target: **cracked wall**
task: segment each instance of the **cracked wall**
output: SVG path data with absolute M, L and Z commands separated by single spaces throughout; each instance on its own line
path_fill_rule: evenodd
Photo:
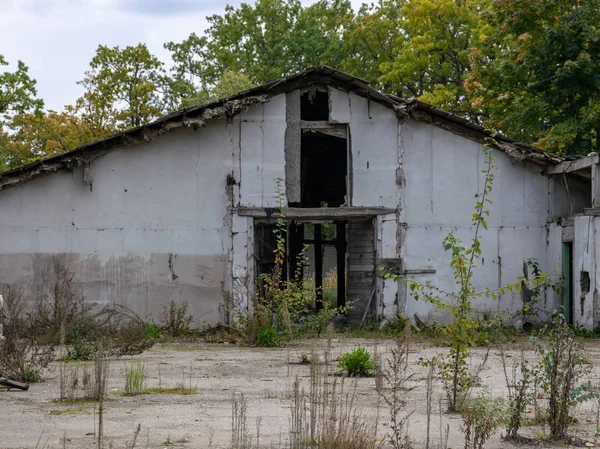
M 102 303 L 119 302 L 144 315 L 150 313 L 157 317 L 169 299 L 188 302 L 198 325 L 220 321 L 224 294 L 234 294 L 243 283 L 250 290 L 254 273 L 254 220 L 236 215 L 235 206 L 277 207 L 276 178 L 282 178 L 290 201 L 298 195 L 299 180 L 290 175 L 298 172 L 295 140 L 298 136 L 295 117 L 285 118 L 297 93 L 273 96 L 268 102 L 255 104 L 230 119 L 215 119 L 197 131 L 182 127 L 149 142 L 132 145 L 99 157 L 90 165 L 84 178 L 84 167 L 41 177 L 0 192 L 0 268 L 4 283 L 21 283 L 32 298 L 36 295 L 41 273 L 54 257 L 63 257 L 75 268 L 77 281 L 88 301 Z M 349 125 L 349 205 L 394 208 L 398 212 L 377 218 L 375 233 L 378 259 L 399 259 L 402 267 L 422 281 L 430 279 L 442 288 L 453 288 L 452 275 L 441 242 L 450 230 L 468 242 L 475 191 L 482 185 L 483 146 L 431 125 L 406 120 L 399 123 L 394 111 L 365 98 L 330 88 L 329 122 Z M 563 184 L 542 174 L 540 168 L 511 158 L 495 150 L 497 170 L 489 228 L 483 235 L 484 255 L 476 275 L 476 287 L 497 286 L 514 281 L 521 273 L 523 260 L 537 257 L 546 271 L 560 267 L 559 225 L 547 223 L 548 218 L 580 209 L 586 201 L 583 187 L 576 182 Z M 419 313 L 423 319 L 438 317 L 432 308 L 411 298 L 403 285 L 377 278 L 377 309 L 387 315 Z M 476 307 L 512 313 L 521 305 L 520 297 L 505 296 L 497 302 L 482 301 Z M 587 313 L 588 295 L 598 295 L 593 287 L 583 302 Z M 590 271 L 591 285 L 595 285 L 595 266 Z M 548 305 L 557 302 L 549 292 Z M 83 181 L 93 179 L 93 189 Z
M 83 167 L 38 178 L 0 192 L 0 268 L 2 283 L 21 285 L 32 300 L 36 296 L 41 274 L 55 257 L 64 258 L 75 273 L 75 280 L 88 302 L 101 304 L 118 303 L 131 308 L 142 316 L 150 314 L 158 318 L 164 305 L 171 299 L 188 302 L 197 326 L 218 321 L 228 269 L 227 258 L 228 236 L 223 224 L 227 214 L 226 179 L 232 168 L 226 119 L 212 121 L 199 131 L 188 129 L 175 130 L 154 141 L 140 144 L 109 153 L 93 162 L 92 166 L 94 183 L 92 191 L 84 184 Z
M 442 244 L 444 237 L 451 231 L 468 245 L 473 236 L 472 219 L 474 204 L 474 194 L 482 188 L 485 179 L 481 171 L 486 167 L 483 146 L 433 126 L 407 120 L 402 126 L 403 166 L 406 184 L 401 221 L 407 223 L 403 259 L 407 270 L 414 272 L 417 280 L 422 282 L 429 280 L 442 289 L 455 292 L 453 273 L 449 266 L 449 254 L 444 251 Z M 494 185 L 490 198 L 493 202 L 488 220 L 488 229 L 481 232 L 483 256 L 475 272 L 474 281 L 477 291 L 486 287 L 495 288 L 518 281 L 525 260 L 533 257 L 539 259 L 541 269 L 551 274 L 561 268 L 560 249 L 560 231 L 551 232 L 547 227 L 548 218 L 565 211 L 566 200 L 553 196 L 551 188 L 553 181 L 542 173 L 542 168 L 525 162 L 515 161 L 502 152 L 494 151 Z M 475 307 L 479 312 L 499 311 L 509 318 L 522 308 L 521 295 L 508 293 L 496 300 L 486 299 L 476 300 Z M 432 306 L 409 299 L 405 309 L 407 316 L 419 315 L 422 320 L 443 318 Z M 551 307 L 560 301 L 559 296 L 549 290 L 539 302 Z

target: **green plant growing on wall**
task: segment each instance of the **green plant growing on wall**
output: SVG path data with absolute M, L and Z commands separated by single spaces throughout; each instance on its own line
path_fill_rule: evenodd
M 538 316 L 542 309 L 537 306 L 539 300 L 545 290 L 551 289 L 558 293 L 561 288 L 561 282 L 544 275 L 539 265 L 539 261 L 534 258 L 528 258 L 523 265 L 523 275 L 522 288 L 523 304 L 522 309 L 515 315 L 522 320 L 523 324 L 527 323 Z M 531 277 L 540 280 L 540 282 L 529 283 L 525 282 Z
M 490 197 L 494 180 L 494 161 L 491 148 L 485 148 L 485 167 L 482 171 L 484 178 L 483 190 L 475 194 L 475 204 L 472 220 L 474 235 L 470 245 L 466 245 L 451 231 L 443 241 L 444 249 L 451 254 L 450 267 L 452 268 L 456 291 L 447 291 L 436 286 L 431 281 L 419 282 L 412 278 L 406 278 L 390 273 L 383 275 L 402 281 L 409 289 L 416 300 L 422 300 L 434 305 L 437 309 L 449 313 L 451 320 L 444 330 L 449 338 L 450 349 L 447 354 L 438 355 L 435 359 L 422 361 L 425 365 L 434 364 L 444 384 L 448 402 L 448 411 L 453 412 L 458 411 L 462 401 L 468 397 L 472 389 L 478 382 L 478 375 L 469 367 L 470 348 L 476 344 L 475 332 L 496 323 L 494 319 L 478 320 L 474 315 L 473 301 L 485 297 L 496 299 L 507 292 L 520 291 L 523 284 L 533 289 L 547 281 L 548 277 L 541 271 L 529 279 L 520 276 L 517 282 L 495 290 L 487 288 L 482 291 L 476 291 L 473 281 L 474 271 L 482 255 L 481 234 L 488 227 L 487 222 L 492 204 Z

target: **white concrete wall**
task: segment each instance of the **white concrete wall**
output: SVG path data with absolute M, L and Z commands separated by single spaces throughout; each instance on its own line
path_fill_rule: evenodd
M 449 291 L 456 291 L 452 270 L 449 265 L 450 254 L 444 251 L 442 241 L 448 233 L 453 231 L 468 247 L 473 237 L 472 216 L 475 204 L 474 194 L 482 189 L 485 178 L 481 171 L 486 168 L 483 146 L 433 126 L 415 122 L 406 122 L 401 127 L 402 164 L 406 180 L 401 217 L 407 224 L 404 259 L 407 270 L 436 270 L 435 274 L 418 274 L 414 277 L 419 281 L 431 280 L 437 286 Z M 548 190 L 549 181 L 540 168 L 531 164 L 515 161 L 500 151 L 494 151 L 494 181 L 487 229 L 481 232 L 483 254 L 474 275 L 473 281 L 477 289 L 494 288 L 516 282 L 518 277 L 523 275 L 523 263 L 530 258 L 537 258 L 543 271 L 551 271 L 561 266 L 550 266 L 557 263 L 556 257 L 547 258 L 547 242 L 549 235 L 546 226 L 553 205 Z M 521 294 L 506 294 L 497 300 L 483 299 L 475 302 L 475 308 L 481 312 L 494 311 L 509 319 L 522 308 Z M 442 315 L 430 305 L 411 299 L 409 292 L 405 290 L 408 297 L 405 312 L 410 318 L 417 313 L 421 319 L 444 321 Z
M 390 208 L 398 208 L 403 187 L 397 182 L 399 164 L 398 121 L 394 111 L 378 103 L 356 95 L 330 88 L 330 122 L 348 124 L 350 139 L 350 172 L 349 181 L 351 206 L 374 206 Z M 395 215 L 378 216 L 376 223 L 377 251 L 377 258 L 399 258 L 401 247 L 397 239 L 399 231 L 399 222 Z M 384 280 L 378 277 L 377 292 L 378 303 L 377 309 L 379 313 L 390 315 L 396 313 L 394 304 L 397 300 L 398 284 L 391 279 Z
M 224 293 L 236 300 L 248 300 L 241 290 L 252 288 L 254 243 L 253 220 L 231 214 L 230 206 L 277 207 L 276 178 L 285 178 L 286 95 L 278 95 L 266 103 L 254 105 L 232 119 L 212 121 L 198 131 L 186 129 L 169 132 L 154 141 L 113 151 L 93 162 L 93 191 L 83 183 L 83 169 L 44 176 L 0 193 L 0 267 L 3 283 L 19 283 L 34 297 L 54 256 L 62 257 L 76 272 L 76 279 L 88 301 L 125 304 L 141 314 L 157 316 L 169 298 L 188 302 L 198 325 L 219 320 Z M 443 252 L 442 239 L 452 230 L 468 244 L 472 236 L 471 220 L 475 192 L 483 186 L 483 146 L 435 127 L 411 121 L 399 124 L 393 111 L 371 100 L 330 88 L 330 121 L 349 124 L 351 173 L 349 179 L 352 206 L 378 206 L 397 209 L 399 213 L 378 217 L 376 230 L 378 258 L 403 258 L 405 270 L 436 269 L 434 275 L 416 275 L 419 281 L 430 279 L 443 288 L 454 288 L 448 253 Z M 547 227 L 547 218 L 581 210 L 588 202 L 585 186 L 570 181 L 568 192 L 563 183 L 548 179 L 539 167 L 515 161 L 496 150 L 494 191 L 488 230 L 482 233 L 484 255 L 474 277 L 477 288 L 494 287 L 515 281 L 523 272 L 523 261 L 535 256 L 547 272 L 560 268 L 560 248 L 555 242 L 560 226 Z M 412 317 L 416 312 L 424 319 L 441 319 L 434 309 L 409 297 L 406 288 L 388 280 L 378 279 L 378 309 L 388 315 L 403 312 Z M 522 307 L 519 295 L 506 295 L 497 302 L 481 301 L 476 308 L 512 314 Z M 227 175 L 236 182 L 227 187 Z
M 93 189 L 83 183 L 83 169 L 47 175 L 0 192 L 0 261 L 1 283 L 23 285 L 28 296 L 35 297 L 54 258 L 62 259 L 76 274 L 75 280 L 88 301 L 100 304 L 116 303 L 123 304 L 143 316 L 151 313 L 156 319 L 169 299 L 188 302 L 196 324 L 218 321 L 228 269 L 227 259 L 231 238 L 226 224 L 227 210 L 226 177 L 232 170 L 231 143 L 225 120 L 215 120 L 199 131 L 184 129 L 173 131 L 154 141 L 117 150 L 95 160 L 92 165 Z
M 245 206 L 277 207 L 277 190 L 276 179 L 285 179 L 285 161 L 284 144 L 286 123 L 285 108 L 286 96 L 282 94 L 271 98 L 267 103 L 253 105 L 246 111 L 234 118 L 234 125 L 239 127 L 240 156 L 234 159 L 240 174 L 238 181 L 240 185 L 240 196 L 237 204 Z M 282 190 L 286 184 L 282 181 Z
M 233 145 L 233 172 L 236 183 L 233 189 L 233 205 L 238 206 L 274 208 L 278 206 L 278 193 L 277 180 L 281 178 L 281 189 L 285 195 L 285 159 L 284 146 L 286 122 L 286 96 L 283 94 L 272 97 L 267 103 L 254 105 L 232 119 L 231 138 Z M 237 310 L 247 306 L 254 284 L 254 223 L 253 219 L 232 214 L 232 243 L 229 262 L 232 274 L 228 280 L 228 295 Z

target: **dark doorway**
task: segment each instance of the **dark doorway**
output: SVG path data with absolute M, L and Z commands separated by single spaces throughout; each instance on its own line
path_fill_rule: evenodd
M 346 287 L 347 283 L 346 264 L 347 253 L 346 248 L 346 231 L 347 223 L 343 221 L 313 223 L 307 222 L 288 222 L 286 237 L 286 260 L 283 267 L 282 279 L 297 280 L 303 284 L 303 289 L 308 293 L 312 292 L 314 299 L 314 309 L 321 310 L 325 301 L 330 308 L 346 306 Z M 276 230 L 276 224 L 255 221 L 255 245 L 256 271 L 258 276 L 270 274 L 275 266 Z
M 309 132 L 305 131 L 302 135 L 301 144 L 301 207 L 338 207 L 345 204 L 347 191 L 347 139 L 330 135 L 317 131 Z
M 277 247 L 276 232 L 276 224 L 272 223 L 258 222 L 255 222 L 255 251 L 256 271 L 258 276 L 265 274 L 271 273 L 275 265 L 275 250 Z

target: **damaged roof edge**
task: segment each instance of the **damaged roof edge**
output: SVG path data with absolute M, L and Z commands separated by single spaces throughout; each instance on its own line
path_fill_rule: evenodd
M 464 118 L 440 109 L 418 100 L 405 100 L 391 96 L 397 103 L 395 108 L 399 116 L 409 117 L 422 122 L 428 123 L 504 152 L 514 159 L 521 161 L 526 160 L 543 166 L 556 165 L 564 159 L 537 148 L 514 140 L 499 133 L 495 133 L 480 125 L 472 122 Z
M 475 141 L 495 147 L 519 160 L 527 160 L 544 165 L 553 165 L 563 160 L 531 146 L 521 144 L 503 136 L 495 135 L 481 126 L 417 100 L 406 101 L 390 95 L 385 95 L 371 88 L 367 81 L 326 66 L 320 66 L 277 80 L 214 102 L 181 110 L 164 116 L 148 124 L 112 135 L 103 139 L 85 144 L 70 151 L 42 159 L 31 164 L 8 171 L 0 175 L 0 190 L 19 184 L 42 175 L 63 170 L 71 170 L 78 166 L 85 165 L 112 150 L 142 142 L 148 142 L 169 131 L 181 127 L 201 127 L 209 120 L 238 114 L 253 104 L 266 102 L 270 97 L 314 84 L 322 84 L 331 85 L 381 103 L 395 110 L 399 118 L 408 117 L 437 126 Z

